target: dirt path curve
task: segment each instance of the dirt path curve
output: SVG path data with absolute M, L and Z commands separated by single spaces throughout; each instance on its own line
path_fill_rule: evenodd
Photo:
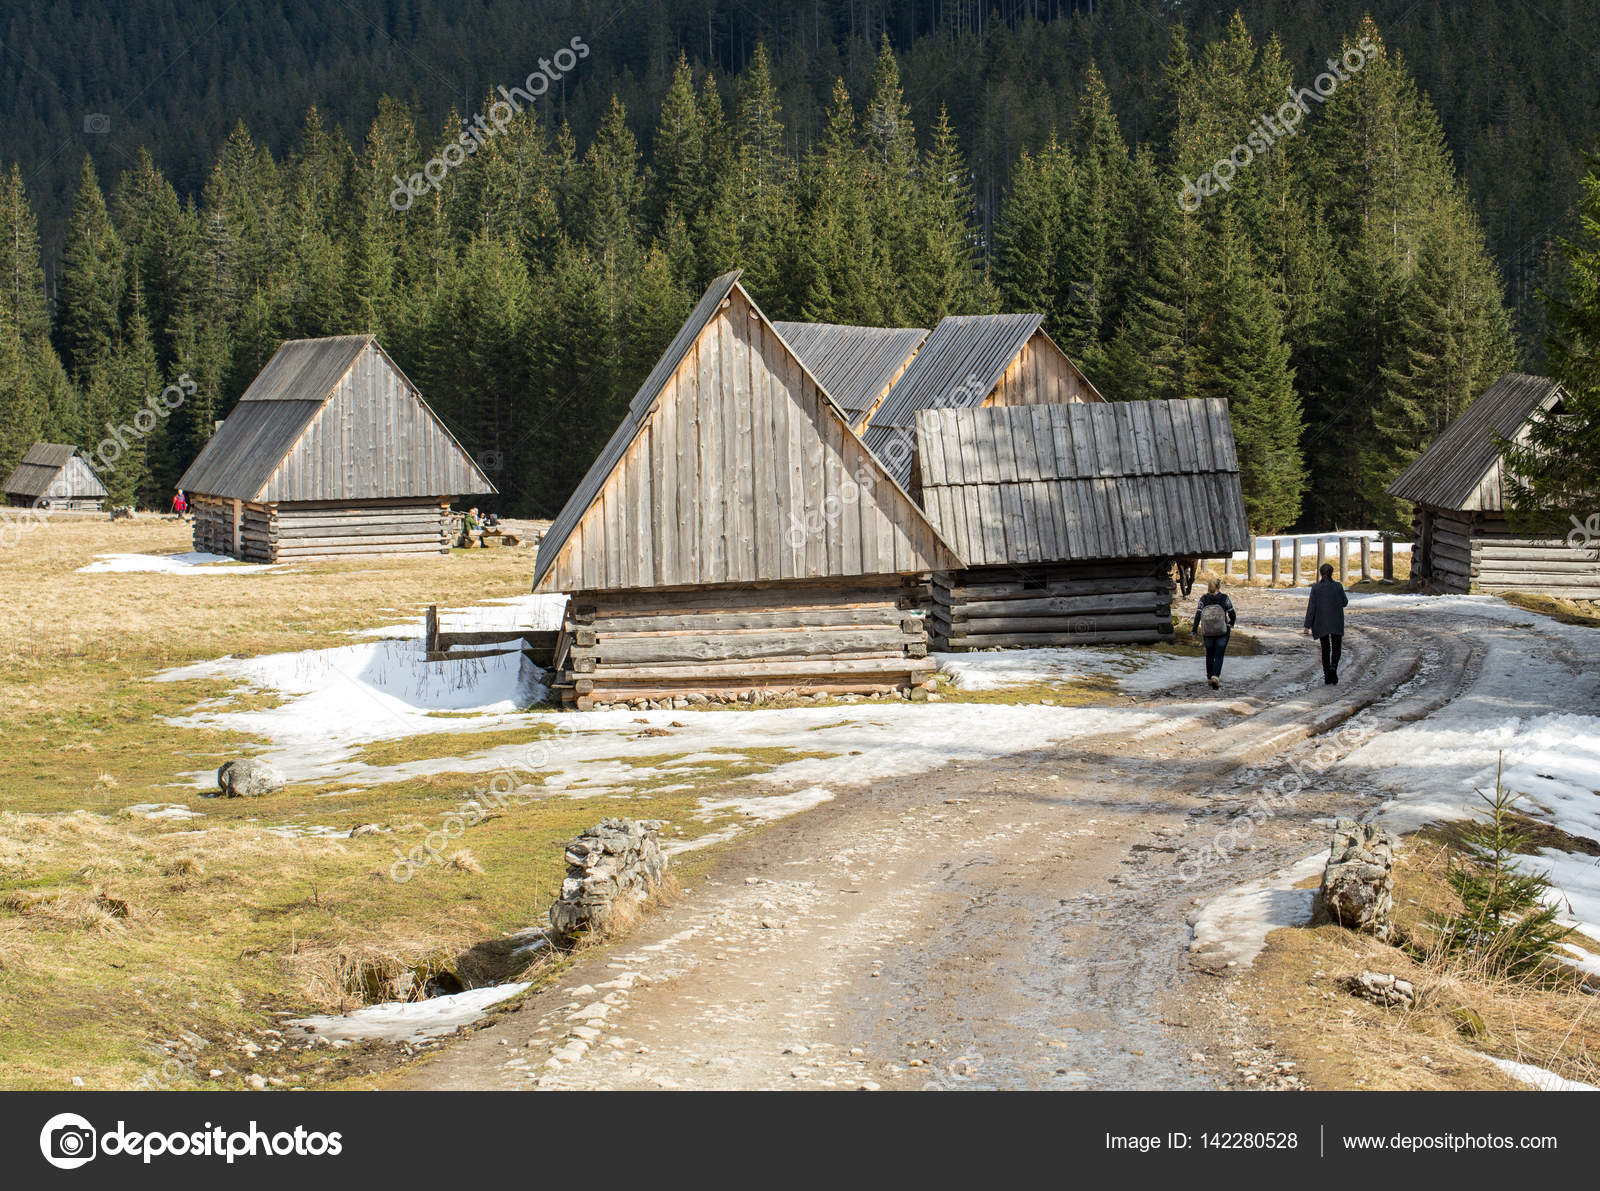
M 1373 795 L 1329 775 L 1221 869 L 1181 879 L 1178 849 L 1202 845 L 1260 783 L 1356 714 L 1378 727 L 1428 715 L 1470 685 L 1480 659 L 1470 636 L 1418 626 L 1415 616 L 1368 614 L 1352 627 L 1340 686 L 1323 686 L 1313 647 L 1295 634 L 1302 600 L 1252 592 L 1246 626 L 1261 638 L 1273 664 L 1240 691 L 1214 695 L 1199 681 L 1140 702 L 1165 711 L 1161 725 L 1129 734 L 1081 738 L 1060 748 L 876 783 L 724 847 L 709 873 L 624 942 L 588 953 L 556 983 L 490 1025 L 412 1066 L 399 1086 L 439 1088 L 794 1088 L 799 1087 L 1212 1088 L 1232 1083 L 1236 1027 L 1208 1017 L 1205 975 L 1190 961 L 1188 918 L 1207 897 L 1306 855 L 1326 839 L 1328 817 L 1361 810 Z

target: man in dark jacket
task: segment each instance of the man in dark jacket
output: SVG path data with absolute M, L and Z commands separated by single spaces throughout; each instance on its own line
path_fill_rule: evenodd
M 1315 637 L 1320 641 L 1325 684 L 1338 684 L 1337 672 L 1342 650 L 1342 638 L 1345 627 L 1344 610 L 1349 600 L 1342 585 L 1333 579 L 1333 566 L 1325 563 L 1320 569 L 1320 579 L 1310 589 L 1304 623 L 1307 635 Z
M 1218 624 L 1221 615 L 1211 617 L 1214 627 L 1208 627 L 1203 636 L 1206 661 L 1206 674 L 1209 685 L 1216 690 L 1219 686 L 1222 666 L 1232 629 L 1236 622 L 1236 613 L 1229 597 L 1221 592 L 1219 580 L 1211 580 L 1208 584 L 1208 592 L 1198 600 L 1191 632 L 1200 634 L 1206 609 L 1211 606 L 1218 606 L 1226 617 L 1225 624 Z

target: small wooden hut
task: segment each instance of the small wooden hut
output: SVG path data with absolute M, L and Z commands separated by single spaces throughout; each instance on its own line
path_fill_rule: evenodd
M 921 617 L 910 606 L 906 584 L 917 572 L 960 565 L 921 512 L 850 430 L 846 417 L 744 290 L 735 271 L 714 281 L 636 394 L 623 421 L 540 543 L 533 589 L 571 594 L 555 657 L 558 689 L 580 708 L 755 698 L 764 693 L 914 692 L 931 684 L 934 670 Z
M 193 510 L 195 549 L 260 562 L 371 554 L 447 553 L 450 548 L 450 505 L 454 498 L 495 493 L 495 488 L 423 399 L 419 391 L 369 334 L 284 342 L 180 480 Z
M 909 483 L 918 411 L 930 409 L 1101 402 L 1105 399 L 1042 329 L 1042 316 L 1036 313 L 950 317 L 940 320 L 872 416 L 862 437 L 900 485 Z
M 1512 524 L 1500 441 L 1519 441 L 1533 416 L 1541 411 L 1559 412 L 1563 395 L 1559 383 L 1547 378 L 1511 372 L 1486 389 L 1387 489 L 1389 494 L 1414 504 L 1413 575 L 1435 589 L 1447 592 L 1518 590 L 1576 599 L 1600 599 L 1600 541 L 1571 544 L 1563 537 L 1532 536 Z
M 933 575 L 929 633 L 937 647 L 958 651 L 997 646 L 1034 646 L 1153 641 L 1172 638 L 1172 563 L 1179 557 L 1224 557 L 1249 545 L 1249 536 L 1227 403 L 1222 399 L 927 409 L 917 414 L 917 444 L 912 489 L 933 524 L 966 562 L 966 570 Z
M 88 462 L 74 445 L 38 443 L 30 448 L 6 481 L 5 489 L 8 505 L 15 507 L 34 507 L 43 509 L 100 510 L 108 493 Z
M 817 323 L 779 321 L 773 325 L 849 420 L 851 429 L 859 435 L 895 383 L 899 380 L 930 332 L 920 328 L 886 328 Z

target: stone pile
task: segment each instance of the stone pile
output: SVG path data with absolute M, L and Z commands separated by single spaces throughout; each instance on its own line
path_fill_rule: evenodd
M 1332 921 L 1350 929 L 1370 934 L 1388 943 L 1393 935 L 1393 854 L 1398 845 L 1396 837 L 1371 825 L 1341 818 L 1336 824 L 1321 887 L 1322 912 Z
M 626 710 L 690 710 L 718 706 L 781 704 L 788 702 L 821 703 L 834 699 L 884 701 L 923 701 L 929 693 L 919 687 L 908 691 L 863 693 L 855 696 L 843 696 L 827 693 L 802 693 L 796 689 L 747 690 L 731 694 L 694 692 L 684 696 L 663 697 L 659 699 L 641 698 L 594 703 L 593 711 Z
M 1345 978 L 1341 983 L 1350 992 L 1383 1007 L 1409 1009 L 1416 1005 L 1416 990 L 1412 982 L 1389 974 L 1370 971 L 1365 971 Z
M 564 854 L 568 867 L 560 898 L 549 909 L 553 931 L 565 936 L 618 929 L 664 883 L 668 861 L 659 842 L 660 820 L 606 819 L 569 843 Z

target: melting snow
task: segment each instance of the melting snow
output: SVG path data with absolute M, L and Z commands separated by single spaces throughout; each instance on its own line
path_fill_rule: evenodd
M 448 1034 L 479 1019 L 492 1006 L 517 995 L 529 987 L 529 983 L 509 983 L 412 1002 L 390 1002 L 368 1006 L 344 1015 L 320 1015 L 292 1020 L 288 1023 L 330 1040 L 374 1040 L 395 1043 L 423 1041 Z
M 1514 1078 L 1543 1091 L 1600 1091 L 1593 1085 L 1563 1078 L 1543 1068 L 1486 1055 L 1489 1061 Z
M 151 573 L 185 575 L 251 575 L 279 569 L 274 565 L 239 563 L 229 556 L 198 552 L 189 552 L 173 555 L 119 554 L 98 555 L 96 561 L 78 569 L 78 573 Z

